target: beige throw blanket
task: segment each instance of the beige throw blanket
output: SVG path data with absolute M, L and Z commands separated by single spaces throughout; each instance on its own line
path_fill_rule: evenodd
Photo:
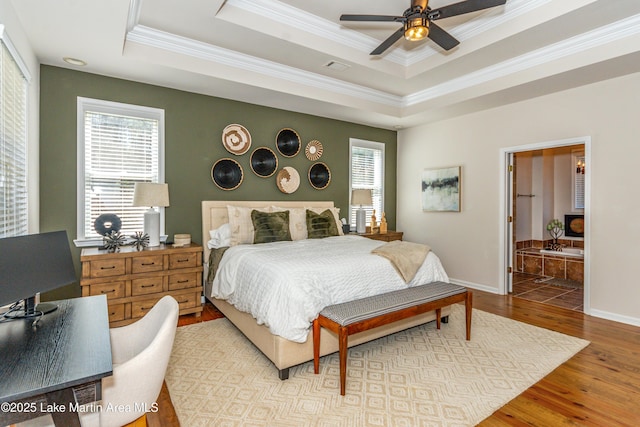
M 427 245 L 397 240 L 389 242 L 372 250 L 372 253 L 389 259 L 396 270 L 407 283 L 411 281 L 423 263 L 430 249 Z

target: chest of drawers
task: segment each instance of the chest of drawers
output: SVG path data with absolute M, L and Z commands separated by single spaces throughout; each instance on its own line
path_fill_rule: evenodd
M 202 246 L 194 244 L 178 247 L 163 244 L 157 247 L 147 248 L 139 251 L 131 247 L 121 248 L 119 252 L 112 253 L 95 248 L 82 249 L 81 258 L 82 271 L 81 280 L 82 296 L 107 295 L 110 326 L 114 327 L 129 324 L 145 315 L 162 296 L 171 295 L 179 302 L 181 315 L 193 313 L 199 317 L 202 311 L 201 297 L 202 291 Z

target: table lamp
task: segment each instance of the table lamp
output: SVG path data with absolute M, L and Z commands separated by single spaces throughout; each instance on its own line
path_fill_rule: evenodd
M 372 189 L 353 189 L 352 192 L 351 201 L 351 205 L 359 205 L 359 208 L 356 212 L 356 231 L 358 234 L 362 234 L 366 232 L 366 213 L 364 209 L 363 210 L 363 205 L 368 206 L 372 206 Z
M 149 247 L 159 246 L 160 242 L 160 212 L 153 207 L 169 207 L 169 201 L 168 184 L 164 183 L 135 183 L 134 191 L 133 206 L 139 207 L 144 206 L 150 207 L 144 214 L 144 233 L 149 236 Z

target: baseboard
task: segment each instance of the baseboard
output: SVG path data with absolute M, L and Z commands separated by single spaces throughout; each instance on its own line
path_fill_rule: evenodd
M 600 318 L 630 325 L 635 326 L 640 326 L 640 319 L 634 317 L 622 315 L 601 310 L 591 309 L 589 311 L 589 315 Z
M 475 283 L 461 280 L 452 278 L 449 278 L 449 281 L 454 284 L 455 284 L 469 288 L 478 290 L 494 294 L 500 294 L 499 289 L 485 285 Z

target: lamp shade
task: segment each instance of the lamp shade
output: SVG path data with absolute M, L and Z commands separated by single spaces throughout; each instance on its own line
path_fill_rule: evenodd
M 133 206 L 164 207 L 169 206 L 169 199 L 168 184 L 164 183 L 135 183 L 133 202 Z
M 361 205 L 370 206 L 373 204 L 372 199 L 372 189 L 353 189 L 352 192 L 351 201 L 351 205 Z

